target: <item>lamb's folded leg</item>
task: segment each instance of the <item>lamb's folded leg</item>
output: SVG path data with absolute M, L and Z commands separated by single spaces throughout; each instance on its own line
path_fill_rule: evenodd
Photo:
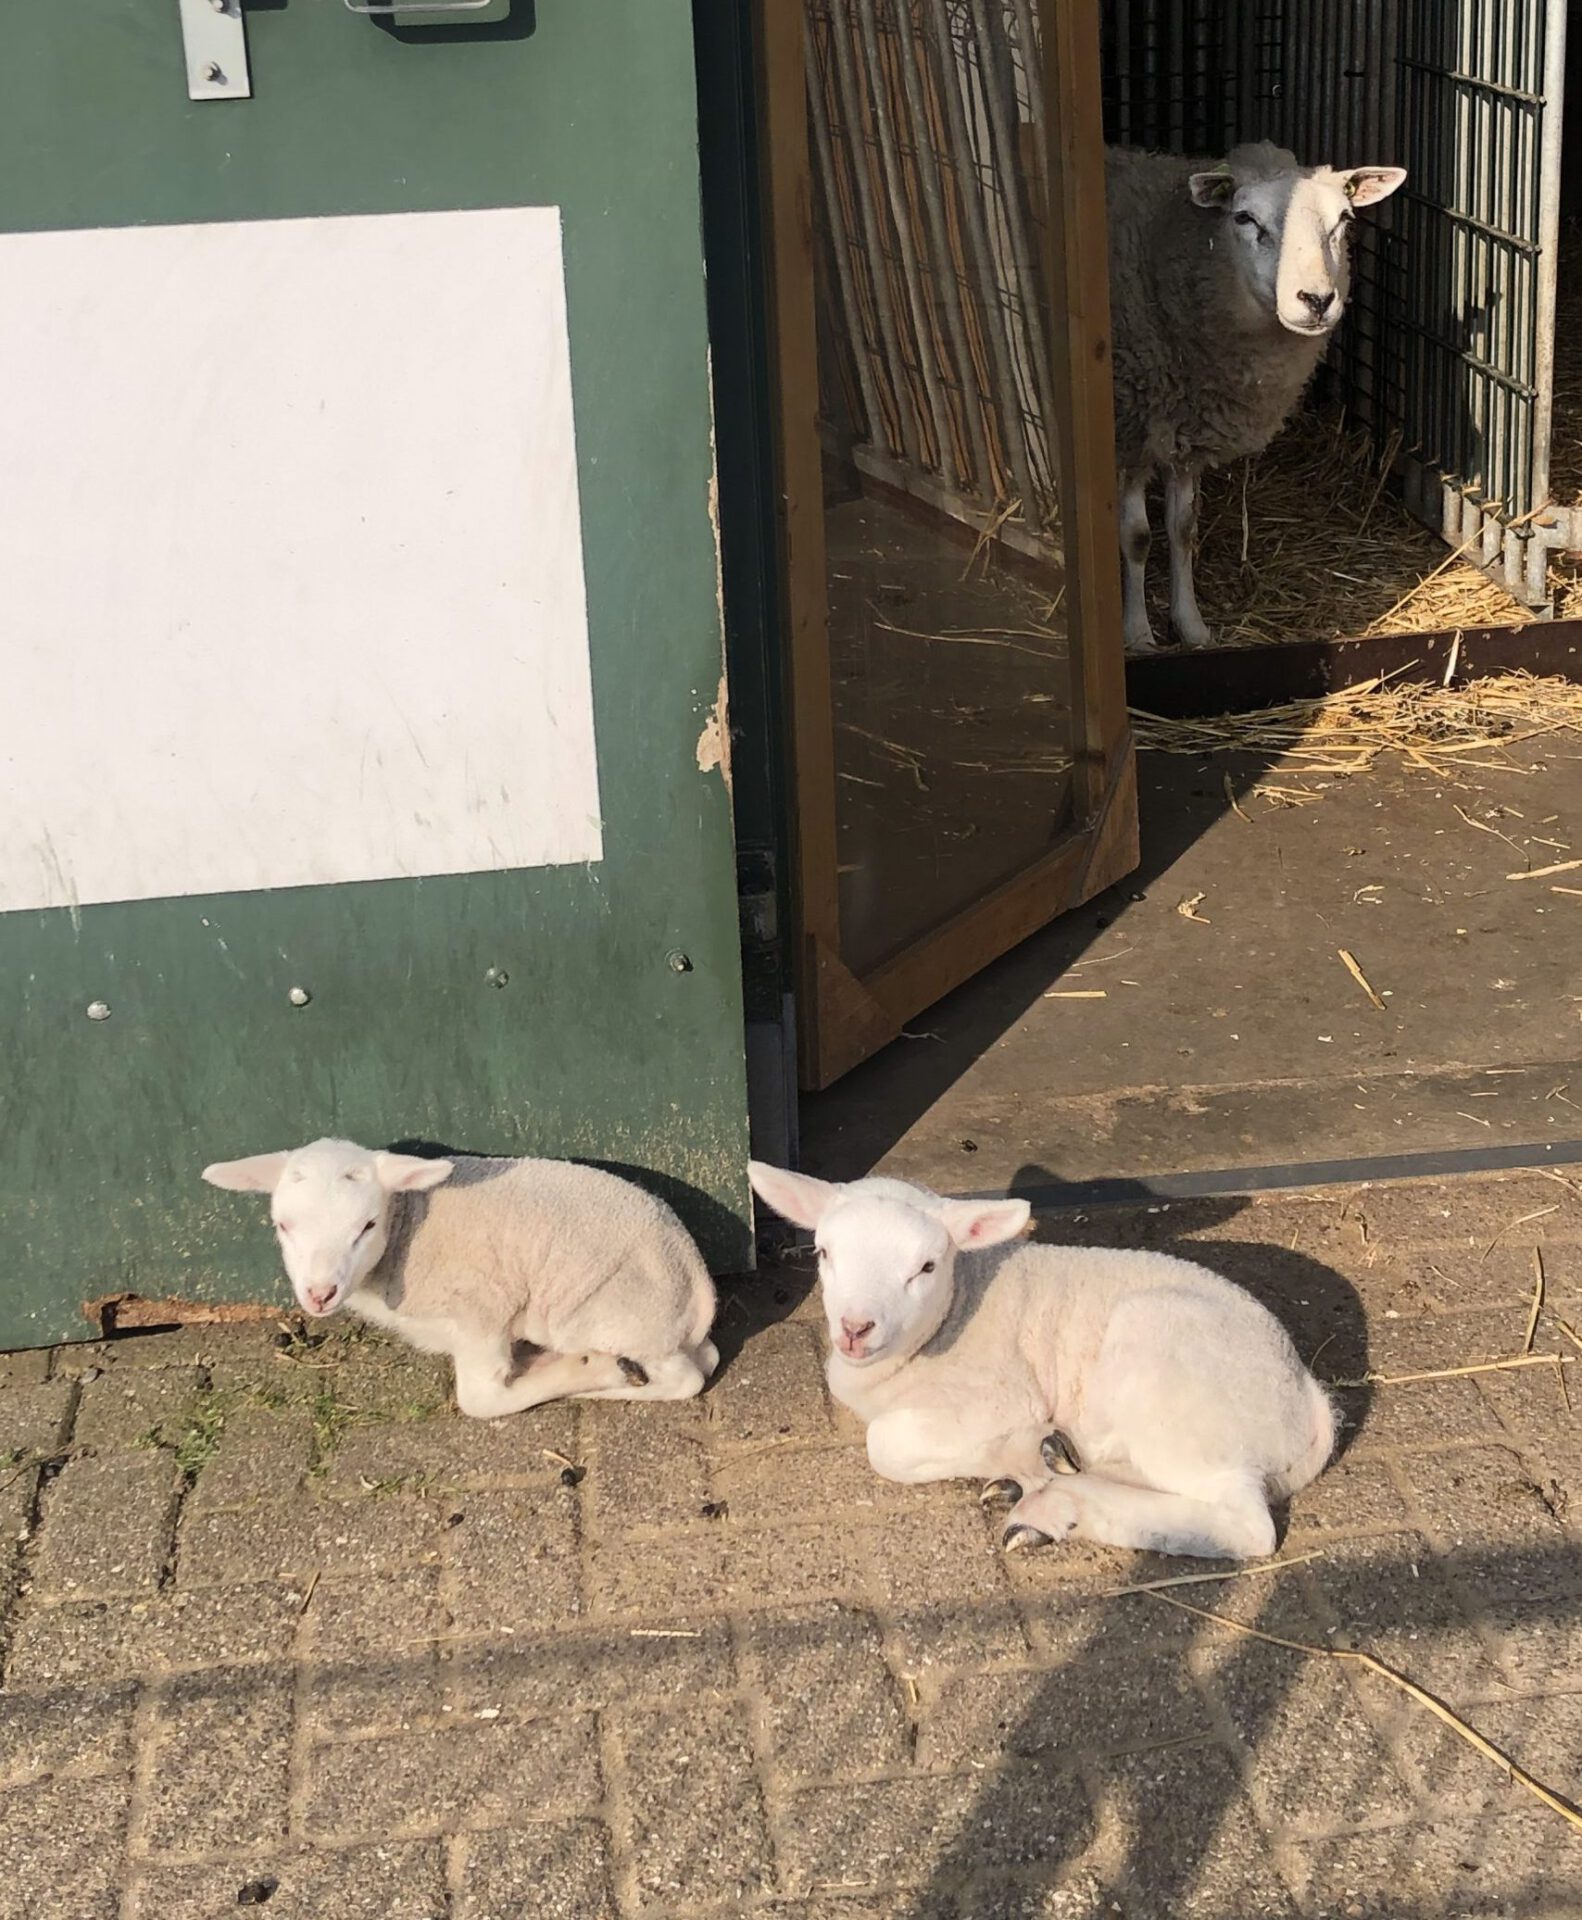
M 1015 1488 L 1017 1496 L 1052 1479 L 1058 1454 L 1044 1450 L 1052 1436 L 1049 1422 L 996 1432 L 964 1427 L 959 1410 L 938 1414 L 919 1409 L 901 1409 L 876 1418 L 867 1429 L 868 1461 L 883 1478 L 914 1484 L 961 1478 L 989 1480 L 991 1494 Z
M 1267 1556 L 1276 1544 L 1274 1524 L 1261 1490 L 1252 1476 L 1225 1476 L 1197 1494 L 1165 1491 L 1106 1479 L 1097 1474 L 1079 1473 L 1029 1492 L 1010 1515 L 1002 1541 L 1010 1551 L 1076 1537 L 1120 1547 L 1207 1558 L 1247 1559 Z
M 1213 639 L 1196 600 L 1194 570 L 1197 527 L 1197 476 L 1189 470 L 1171 470 L 1165 477 L 1165 514 L 1170 553 L 1171 581 L 1170 624 L 1177 641 L 1188 648 L 1210 645 Z
M 453 1351 L 458 1406 L 465 1415 L 485 1419 L 500 1418 L 553 1400 L 619 1388 L 626 1382 L 618 1357 L 599 1353 L 567 1355 L 537 1351 L 525 1367 L 516 1366 L 512 1342 L 503 1336 L 497 1339 L 480 1338 L 457 1344 Z

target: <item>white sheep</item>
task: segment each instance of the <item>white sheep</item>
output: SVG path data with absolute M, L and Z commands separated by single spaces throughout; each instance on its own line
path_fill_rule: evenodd
M 1212 638 L 1197 604 L 1193 574 L 1198 481 L 1202 471 L 1262 452 L 1289 418 L 1322 358 L 1350 294 L 1349 233 L 1356 210 L 1382 201 L 1404 184 L 1405 172 L 1396 167 L 1302 168 L 1290 152 L 1262 143 L 1237 148 L 1221 163 L 1116 148 L 1106 155 L 1116 429 L 1126 645 L 1135 652 L 1155 646 L 1145 598 L 1145 568 L 1151 541 L 1146 489 L 1162 473 L 1171 565 L 1170 626 L 1183 645 L 1202 646 Z
M 709 1335 L 717 1300 L 700 1253 L 671 1209 L 627 1180 L 593 1168 L 544 1159 L 418 1158 L 326 1138 L 300 1148 L 207 1166 L 202 1178 L 222 1189 L 271 1193 L 271 1214 L 286 1270 L 302 1308 L 319 1317 L 345 1308 L 424 1351 L 451 1354 L 461 1412 L 483 1419 L 501 1417 L 557 1398 L 680 1399 L 696 1395 L 719 1361 Z
M 1073 1537 L 1176 1554 L 1230 1558 L 1264 1557 L 1276 1543 L 1269 1497 L 1290 1495 L 1324 1469 L 1336 1439 L 1336 1411 L 1272 1315 L 1233 1283 L 1187 1261 L 1151 1252 L 1003 1245 L 1020 1237 L 1030 1218 L 1026 1201 L 950 1201 L 901 1181 L 873 1178 L 839 1186 L 753 1163 L 753 1189 L 777 1214 L 815 1232 L 821 1290 L 832 1343 L 828 1366 L 830 1391 L 866 1423 L 869 1463 L 885 1478 L 911 1483 L 966 1477 L 987 1479 L 984 1499 L 1014 1499 L 1002 1543 L 1012 1550 Z

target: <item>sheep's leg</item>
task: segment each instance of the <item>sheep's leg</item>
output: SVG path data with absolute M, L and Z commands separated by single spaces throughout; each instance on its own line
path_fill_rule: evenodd
M 1172 469 L 1165 477 L 1165 513 L 1170 555 L 1171 579 L 1170 623 L 1177 641 L 1188 648 L 1209 645 L 1213 637 L 1198 607 L 1195 590 L 1194 567 L 1197 530 L 1197 479 L 1193 471 Z
M 974 1431 L 962 1425 L 959 1412 L 935 1413 L 919 1409 L 902 1409 L 877 1417 L 867 1428 L 867 1451 L 871 1467 L 884 1478 L 912 1485 L 959 1478 L 990 1480 L 992 1491 L 1003 1483 L 1014 1485 L 1018 1498 L 1025 1489 L 1044 1484 L 1058 1468 L 1052 1463 L 1058 1454 L 1044 1451 L 1051 1434 L 1052 1422 L 999 1432 Z
M 624 1378 L 618 1357 L 599 1353 L 564 1355 L 545 1351 L 536 1353 L 525 1367 L 516 1367 L 511 1339 L 503 1337 L 497 1340 L 478 1339 L 456 1347 L 453 1352 L 458 1406 L 465 1415 L 485 1419 L 500 1418 L 550 1401 L 621 1386 Z
M 578 1397 L 605 1399 L 676 1400 L 694 1397 L 701 1389 L 708 1374 L 717 1363 L 717 1353 L 710 1342 L 704 1342 L 699 1348 L 675 1352 L 659 1360 L 640 1363 L 626 1358 L 617 1362 L 623 1376 L 618 1384 L 575 1389 Z
M 1228 1474 L 1195 1495 L 1136 1486 L 1089 1473 L 1080 1473 L 1051 1482 L 1023 1497 L 1010 1516 L 1002 1539 L 1008 1550 L 1077 1538 L 1127 1548 L 1206 1558 L 1245 1559 L 1267 1557 L 1275 1543 L 1275 1527 L 1261 1486 L 1252 1475 Z
M 1146 595 L 1146 569 L 1151 543 L 1146 491 L 1147 481 L 1145 477 L 1129 479 L 1123 486 L 1120 502 L 1120 535 L 1123 589 L 1123 629 L 1126 648 L 1134 652 L 1153 651 L 1156 645 L 1149 618 Z

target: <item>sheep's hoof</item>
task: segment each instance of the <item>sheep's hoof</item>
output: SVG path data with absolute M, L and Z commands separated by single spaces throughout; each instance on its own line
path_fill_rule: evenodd
M 641 1364 L 627 1357 L 618 1357 L 618 1365 L 623 1376 L 629 1384 L 641 1387 L 650 1384 L 650 1376 Z
M 987 1482 L 980 1494 L 980 1506 L 1001 1505 L 1015 1506 L 1023 1496 L 1023 1491 L 1019 1483 L 1008 1477 L 1000 1477 Z
M 1181 624 L 1172 619 L 1169 625 L 1170 637 L 1175 646 L 1185 650 L 1195 650 L 1213 646 L 1213 630 L 1201 622 L 1195 626 Z
M 1013 1523 L 1003 1532 L 1001 1544 L 1006 1553 L 1020 1552 L 1052 1544 L 1052 1537 L 1043 1531 L 1024 1523 Z
M 1059 1474 L 1078 1474 L 1081 1470 L 1080 1457 L 1074 1444 L 1064 1432 L 1057 1429 L 1048 1434 L 1041 1442 L 1040 1451 L 1045 1465 L 1053 1472 Z

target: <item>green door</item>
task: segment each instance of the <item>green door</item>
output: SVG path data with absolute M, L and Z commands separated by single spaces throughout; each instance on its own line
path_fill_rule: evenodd
M 0 864 L 0 1348 L 84 1335 L 83 1302 L 119 1292 L 198 1299 L 282 1299 L 264 1221 L 199 1182 L 204 1163 L 323 1135 L 584 1157 L 637 1170 L 678 1204 L 719 1268 L 748 1262 L 739 954 L 730 820 L 690 11 L 686 0 L 499 1 L 448 16 L 371 17 L 338 0 L 243 0 L 246 66 L 205 39 L 189 0 L 80 0 L 6 8 L 0 27 Z

